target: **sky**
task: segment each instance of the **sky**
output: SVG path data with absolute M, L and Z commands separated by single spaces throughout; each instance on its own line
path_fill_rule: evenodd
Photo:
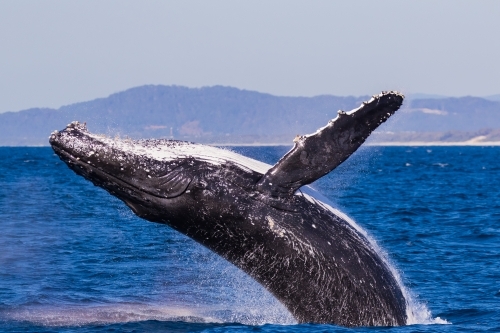
M 41 1 L 1 0 L 0 5 L 0 112 L 21 110 L 33 107 L 57 107 L 102 97 L 137 86 L 148 84 L 178 85 L 190 87 L 221 85 L 285 96 L 344 95 L 370 95 L 385 90 L 399 90 L 406 94 L 423 93 L 450 96 L 486 96 L 500 93 L 500 1 L 421 0 L 417 1 L 392 0 L 340 1 L 210 0 L 155 1 L 47 0 Z

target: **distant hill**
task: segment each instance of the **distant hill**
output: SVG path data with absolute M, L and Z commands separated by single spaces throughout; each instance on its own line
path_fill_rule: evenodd
M 262 143 L 291 143 L 296 134 L 307 134 L 326 124 L 328 120 L 335 117 L 338 109 L 349 110 L 356 107 L 370 96 L 352 97 L 340 97 L 327 95 L 312 97 L 284 97 L 221 86 L 198 88 L 189 88 L 177 86 L 158 86 L 149 85 L 134 88 L 96 100 L 64 106 L 58 109 L 34 109 L 0 114 L 0 146 L 47 145 L 49 133 L 56 129 L 63 129 L 67 123 L 76 120 L 87 122 L 89 130 L 109 135 L 136 138 L 173 138 L 208 143 L 233 143 L 237 144 Z M 422 140 L 426 141 L 445 140 L 455 137 L 463 141 L 468 140 L 478 133 L 486 138 L 492 133 L 500 138 L 500 102 L 474 97 L 457 98 L 434 98 L 409 100 L 387 125 L 383 126 L 374 137 L 380 141 Z
M 500 101 L 494 101 L 476 97 L 467 96 L 459 98 L 442 98 L 418 99 L 412 100 L 399 111 L 390 124 L 390 130 L 380 131 L 375 136 L 376 141 L 395 142 L 423 141 L 448 142 L 463 142 L 472 140 L 476 142 L 487 141 L 500 141 Z
M 0 114 L 0 145 L 48 145 L 47 137 L 53 130 L 64 128 L 66 124 L 74 120 L 85 121 L 91 131 L 113 135 L 128 136 L 134 138 L 168 138 L 172 136 L 178 139 L 206 142 L 243 142 L 247 143 L 260 142 L 291 142 L 296 134 L 314 131 L 336 115 L 338 109 L 349 110 L 359 105 L 366 97 L 349 97 L 319 96 L 310 98 L 300 97 L 279 97 L 267 94 L 219 86 L 196 89 L 176 86 L 155 86 L 149 85 L 130 89 L 107 97 L 54 109 L 31 109 L 23 111 Z
M 493 101 L 500 101 L 500 94 L 495 94 L 497 95 L 492 95 L 484 97 L 485 99 Z
M 398 121 L 398 131 L 470 131 L 476 131 L 480 129 L 491 127 L 500 128 L 500 103 L 476 97 L 463 97 L 459 98 L 429 99 L 422 99 L 412 100 L 402 111 Z

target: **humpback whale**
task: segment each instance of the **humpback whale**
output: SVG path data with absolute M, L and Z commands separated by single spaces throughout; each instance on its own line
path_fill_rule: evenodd
M 318 194 L 307 185 L 330 172 L 356 151 L 372 132 L 400 108 L 405 97 L 399 93 L 391 91 L 376 95 L 356 109 L 348 112 L 339 111 L 337 116 L 313 134 L 295 137 L 293 148 L 273 166 L 248 158 L 227 150 L 183 141 L 152 139 L 138 140 L 114 139 L 88 132 L 86 125 L 75 121 L 61 131 L 54 131 L 49 138 L 53 150 L 73 171 L 122 200 L 136 215 L 149 221 L 165 224 L 186 235 L 218 254 L 251 276 L 283 303 L 299 323 L 331 323 L 344 326 L 397 326 L 406 324 L 408 303 L 401 285 L 387 261 L 362 229 L 344 214 L 320 198 Z

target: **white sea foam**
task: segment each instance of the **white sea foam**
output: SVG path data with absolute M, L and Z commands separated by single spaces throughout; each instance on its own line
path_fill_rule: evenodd
M 61 326 L 75 326 L 112 324 L 147 321 L 151 320 L 164 321 L 179 321 L 191 323 L 226 323 L 237 322 L 247 325 L 280 324 L 295 324 L 291 316 L 263 307 L 253 307 L 240 309 L 198 305 L 137 304 L 123 303 L 115 304 L 57 307 L 45 306 L 27 307 L 8 311 L 0 314 L 1 318 L 13 321 L 28 322 L 39 325 L 56 327 Z
M 168 321 L 203 322 L 203 323 L 216 322 L 222 322 L 221 320 L 207 316 L 206 311 L 198 309 L 172 306 L 133 304 L 115 304 L 111 305 L 80 306 L 58 307 L 29 307 L 10 311 L 3 316 L 8 319 L 18 321 L 25 321 L 47 326 L 74 326 L 94 324 L 108 324 L 134 322 L 151 320 Z

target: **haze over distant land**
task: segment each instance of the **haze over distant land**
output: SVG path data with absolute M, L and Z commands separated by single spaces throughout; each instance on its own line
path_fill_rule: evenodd
M 0 114 L 0 146 L 48 145 L 48 135 L 55 129 L 61 130 L 70 122 L 75 120 L 86 122 L 90 131 L 115 136 L 137 138 L 169 138 L 216 144 L 291 144 L 295 135 L 312 133 L 337 115 L 338 110 L 350 110 L 357 107 L 371 96 L 345 97 L 326 95 L 311 97 L 285 97 L 222 86 L 191 88 L 176 86 L 148 85 L 134 88 L 102 98 L 61 107 L 57 109 L 37 108 Z M 401 110 L 371 136 L 370 142 L 398 143 L 403 142 L 447 142 L 478 143 L 488 141 L 500 141 L 500 102 L 477 97 L 446 98 L 433 97 L 425 99 L 407 98 Z

